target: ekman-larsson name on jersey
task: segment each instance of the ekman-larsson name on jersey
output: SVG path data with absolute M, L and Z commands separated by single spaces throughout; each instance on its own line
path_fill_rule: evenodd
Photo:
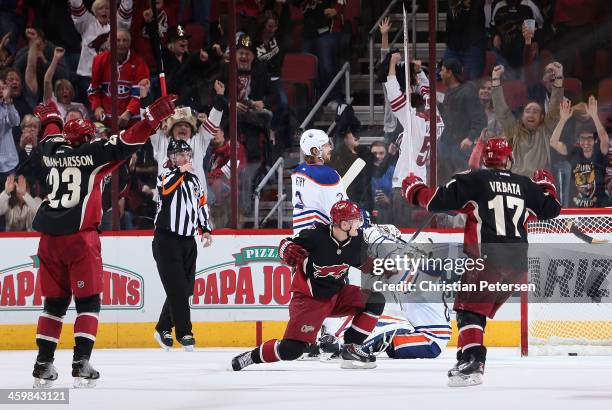
M 521 196 L 521 192 L 519 184 L 515 183 L 506 182 L 500 181 L 490 181 L 489 184 L 492 190 L 497 193 L 508 193 Z
M 84 155 L 82 156 L 74 156 L 60 157 L 58 158 L 43 156 L 43 161 L 48 168 L 57 167 L 67 168 L 68 167 L 93 166 L 94 164 L 92 155 Z

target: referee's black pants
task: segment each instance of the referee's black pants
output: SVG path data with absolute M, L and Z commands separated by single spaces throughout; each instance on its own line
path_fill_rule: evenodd
M 192 327 L 190 315 L 189 296 L 193 295 L 197 254 L 197 245 L 194 237 L 181 236 L 169 231 L 156 229 L 152 245 L 153 254 L 166 295 L 165 301 L 156 328 L 159 331 L 171 330 L 175 326 L 176 339 L 180 341 L 183 336 L 192 334 Z

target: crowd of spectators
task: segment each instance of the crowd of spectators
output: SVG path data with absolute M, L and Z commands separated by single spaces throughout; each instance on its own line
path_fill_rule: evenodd
M 159 75 L 163 66 L 167 91 L 178 96 L 176 113 L 160 131 L 120 169 L 120 213 L 122 229 L 151 228 L 155 209 L 152 187 L 159 169 L 166 163 L 165 148 L 170 138 L 185 139 L 194 149 L 194 169 L 202 181 L 207 181 L 208 199 L 217 228 L 228 226 L 230 218 L 227 205 L 230 189 L 230 153 L 227 104 L 229 75 L 229 49 L 227 41 L 227 2 L 206 0 L 155 0 L 153 11 L 150 0 L 119 0 L 117 4 L 117 123 L 120 131 L 140 120 L 140 112 L 162 92 Z M 95 121 L 100 138 L 109 137 L 113 113 L 111 101 L 110 26 L 111 11 L 108 0 L 1 0 L 0 6 L 0 187 L 6 185 L 0 200 L 0 230 L 31 229 L 30 224 L 22 222 L 35 212 L 34 206 L 45 198 L 45 172 L 38 149 L 40 124 L 32 114 L 34 107 L 42 101 L 54 100 L 65 120 L 84 118 Z M 326 88 L 338 67 L 337 49 L 343 25 L 344 0 L 237 0 L 237 86 L 239 123 L 238 171 L 240 183 L 241 223 L 252 215 L 252 190 L 277 157 L 292 148 L 297 120 L 293 120 L 282 72 L 286 51 L 314 53 L 318 58 L 319 78 L 318 90 Z M 290 7 L 303 14 L 303 34 L 297 43 L 292 30 Z M 110 189 L 105 191 L 102 229 L 110 229 L 113 212 Z M 327 102 L 333 105 L 340 99 L 339 92 L 333 92 Z
M 554 170 L 564 207 L 608 206 L 612 197 L 612 183 L 606 115 L 612 108 L 597 95 L 599 82 L 610 75 L 612 55 L 611 5 L 605 0 L 450 0 L 446 1 L 446 50 L 437 70 L 439 124 L 437 146 L 438 181 L 445 182 L 454 173 L 467 169 L 484 141 L 491 136 L 506 136 L 514 148 L 513 171 L 530 177 L 538 167 Z M 116 113 L 119 130 L 139 121 L 141 110 L 161 94 L 160 74 L 162 60 L 168 93 L 178 94 L 176 113 L 160 131 L 120 169 L 120 211 L 122 229 L 151 228 L 155 209 L 154 180 L 165 161 L 165 148 L 170 138 L 185 139 L 194 149 L 194 170 L 206 184 L 215 228 L 225 227 L 229 224 L 230 154 L 227 100 L 229 93 L 229 64 L 227 2 L 220 0 L 156 0 L 154 11 L 149 0 L 120 0 L 117 13 L 118 104 Z M 45 195 L 45 171 L 38 148 L 40 123 L 31 113 L 38 102 L 53 100 L 66 120 L 82 118 L 94 120 L 100 137 L 109 137 L 112 113 L 110 97 L 110 8 L 107 0 L 0 0 L 0 189 L 0 230 L 30 230 L 32 217 Z M 287 52 L 308 52 L 317 56 L 318 94 L 325 90 L 340 68 L 343 38 L 346 33 L 344 13 L 348 0 L 237 0 L 236 62 L 238 69 L 238 165 L 241 227 L 252 215 L 252 191 L 277 157 L 295 149 L 295 120 L 283 76 L 283 61 Z M 366 160 L 368 167 L 350 188 L 349 197 L 371 212 L 375 222 L 411 225 L 398 210 L 391 182 L 397 159 L 401 126 L 386 109 L 384 137 L 369 146 L 360 143 L 360 126 L 351 107 L 343 105 L 340 87 L 333 88 L 325 103 L 338 112 L 332 165 L 342 174 L 358 156 Z M 429 117 L 429 87 L 413 87 L 411 101 L 424 118 Z M 387 19 L 379 26 L 382 39 L 381 59 L 388 52 L 389 30 L 399 30 Z M 105 192 L 103 229 L 109 229 L 112 211 L 109 189 Z M 303 31 L 294 30 L 291 14 L 299 9 L 303 17 Z M 526 92 L 516 105 L 511 85 L 521 82 Z M 569 87 L 570 76 L 577 83 L 581 87 Z

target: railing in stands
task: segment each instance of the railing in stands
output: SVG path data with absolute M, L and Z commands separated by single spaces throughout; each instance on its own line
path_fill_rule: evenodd
M 278 159 L 271 168 L 256 188 L 254 192 L 254 228 L 259 228 L 260 224 L 259 219 L 259 205 L 261 192 L 274 173 L 277 172 L 277 201 L 276 203 L 262 221 L 261 225 L 264 225 L 273 213 L 277 211 L 277 227 L 281 230 L 283 221 L 283 213 L 282 202 L 286 199 L 286 195 L 283 191 L 283 171 L 284 161 L 283 157 L 279 157 Z
M 390 13 L 392 9 L 398 2 L 397 0 L 392 0 L 371 29 L 368 34 L 369 38 L 369 124 L 374 126 L 374 38 L 379 29 L 379 25 L 385 17 L 387 17 Z M 412 38 L 416 40 L 416 15 L 418 7 L 417 8 L 416 0 L 412 0 L 412 12 L 406 17 L 411 27 L 412 33 Z M 392 41 L 390 42 L 389 47 L 390 51 L 392 49 L 399 38 L 400 35 L 403 35 L 403 30 L 398 30 Z M 414 58 L 416 57 L 416 46 L 413 48 Z

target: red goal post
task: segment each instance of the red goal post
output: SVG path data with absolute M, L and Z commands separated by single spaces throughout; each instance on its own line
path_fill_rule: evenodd
M 583 272 L 592 272 L 596 267 L 588 261 L 572 254 L 572 244 L 576 244 L 574 248 L 582 250 L 581 256 L 586 248 L 591 258 L 606 262 L 604 267 L 598 273 L 598 292 L 603 292 L 599 297 L 565 303 L 561 303 L 553 297 L 549 299 L 543 298 L 534 303 L 535 296 L 524 291 L 521 295 L 521 355 L 612 355 L 612 272 L 608 273 L 612 268 L 612 208 L 595 208 L 591 209 L 565 209 L 556 219 L 531 222 L 528 228 L 530 244 L 553 244 L 548 248 L 541 246 L 556 256 L 534 256 L 531 250 L 538 247 L 530 246 L 530 259 L 528 277 L 530 283 L 539 278 L 557 274 L 557 264 L 561 268 L 567 268 L 562 264 L 571 265 L 571 269 L 566 270 L 566 279 L 584 291 L 586 285 L 593 286 L 588 281 L 593 275 L 573 273 L 574 266 L 583 266 Z M 557 259 L 554 271 L 546 269 L 552 259 Z M 559 250 L 555 250 L 555 244 L 559 244 Z M 557 292 L 557 288 L 550 291 Z M 545 279 L 547 286 L 549 281 Z

